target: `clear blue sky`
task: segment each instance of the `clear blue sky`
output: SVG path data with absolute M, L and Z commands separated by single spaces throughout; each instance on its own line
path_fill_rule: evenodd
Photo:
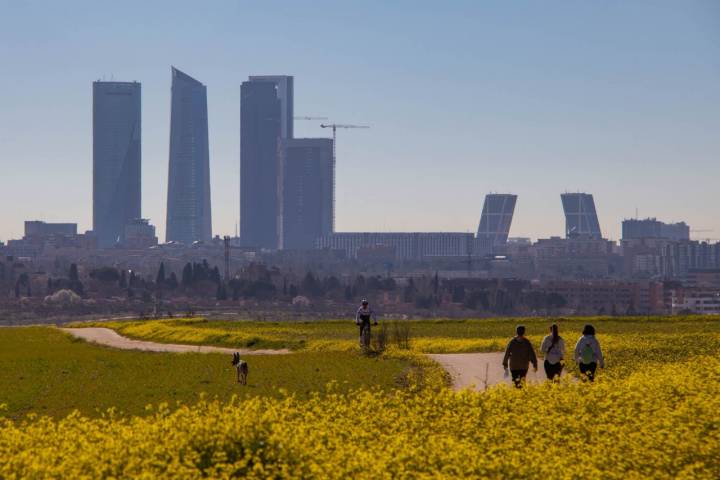
M 621 219 L 636 215 L 687 221 L 694 228 L 715 229 L 695 236 L 720 238 L 720 4 L 717 0 L 578 1 L 303 1 L 42 1 L 0 0 L 0 240 L 21 236 L 23 220 L 76 221 L 82 230 L 92 228 L 91 82 L 100 78 L 143 82 L 143 216 L 151 218 L 163 240 L 166 205 L 171 64 L 207 84 L 209 105 L 213 233 L 232 234 L 239 214 L 239 84 L 251 74 L 294 74 L 297 115 L 325 116 L 342 123 L 369 123 L 371 130 L 339 131 L 337 178 L 337 230 L 399 231 L 476 230 L 484 195 L 490 191 L 518 193 L 519 199 L 511 235 L 538 237 L 563 234 L 560 192 L 583 191 L 594 193 L 603 234 L 618 239 Z M 325 136 L 315 122 L 297 122 L 295 136 Z

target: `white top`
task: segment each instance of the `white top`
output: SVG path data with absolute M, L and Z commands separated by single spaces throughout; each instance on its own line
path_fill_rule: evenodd
M 564 341 L 561 336 L 553 347 L 552 342 L 552 335 L 547 335 L 543 340 L 540 347 L 541 351 L 545 354 L 545 359 L 551 364 L 556 364 L 560 362 L 564 357 L 565 353 L 565 345 Z

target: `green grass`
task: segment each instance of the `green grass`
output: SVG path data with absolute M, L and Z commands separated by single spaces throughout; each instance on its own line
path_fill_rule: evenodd
M 337 382 L 337 388 L 342 391 L 363 386 L 374 386 L 387 390 L 396 387 L 410 367 L 410 360 L 395 358 L 369 358 L 347 352 L 307 352 L 270 356 L 246 356 L 251 370 L 247 387 L 238 385 L 228 355 L 186 353 L 182 354 L 123 351 L 93 345 L 73 338 L 52 327 L 0 328 L 0 404 L 6 404 L 0 415 L 19 418 L 31 413 L 60 417 L 77 409 L 86 415 L 96 415 L 113 406 L 122 414 L 144 414 L 146 405 L 167 402 L 195 403 L 203 393 L 210 398 L 228 399 L 232 396 L 281 396 L 279 388 L 303 397 L 313 392 L 324 391 L 328 382 Z
M 720 333 L 720 316 L 689 316 L 678 317 L 524 318 L 410 320 L 399 322 L 410 326 L 411 348 L 416 352 L 433 353 L 496 351 L 502 349 L 513 334 L 516 325 L 521 323 L 527 326 L 527 333 L 531 340 L 538 342 L 548 333 L 549 325 L 554 322 L 560 323 L 561 333 L 568 342 L 574 342 L 586 323 L 594 323 L 599 336 L 648 335 L 701 335 L 707 333 L 712 335 Z M 181 343 L 251 348 L 289 348 L 295 350 L 356 350 L 358 330 L 353 321 L 347 320 L 265 322 L 241 320 L 231 321 L 208 321 L 201 318 L 187 319 L 80 323 L 75 326 L 102 326 L 114 329 L 120 333 L 129 337 L 168 343 Z M 388 321 L 391 334 L 394 322 Z
M 669 361 L 687 361 L 703 355 L 717 356 L 720 351 L 720 317 L 650 317 L 610 318 L 424 320 L 407 322 L 411 332 L 411 351 L 404 351 L 393 348 L 383 356 L 374 358 L 363 357 L 357 353 L 357 330 L 351 321 L 275 322 L 185 320 L 108 322 L 96 324 L 116 329 L 126 336 L 168 342 L 258 348 L 291 348 L 296 351 L 289 355 L 246 357 L 250 365 L 249 386 L 236 385 L 229 356 L 218 354 L 179 354 L 121 351 L 85 343 L 52 328 L 0 328 L 0 404 L 8 404 L 4 414 L 16 419 L 32 412 L 60 417 L 76 409 L 92 415 L 113 406 L 127 414 L 143 414 L 146 405 L 167 402 L 193 403 L 203 394 L 225 400 L 234 395 L 280 396 L 279 388 L 301 396 L 324 390 L 328 383 L 335 381 L 341 390 L 370 386 L 388 390 L 397 386 L 437 386 L 447 379 L 437 365 L 426 359 L 420 352 L 461 352 L 502 350 L 518 322 L 525 324 L 536 349 L 550 322 L 557 321 L 570 351 L 585 322 L 596 326 L 607 360 L 606 377 L 625 377 L 639 370 L 653 369 Z
M 720 316 L 688 316 L 681 317 L 524 318 L 410 320 L 400 322 L 410 328 L 411 353 L 450 353 L 502 351 L 519 323 L 526 325 L 528 336 L 537 349 L 550 324 L 557 321 L 567 346 L 568 369 L 574 371 L 571 353 L 585 323 L 594 323 L 609 366 L 607 375 L 624 377 L 639 369 L 654 368 L 671 358 L 677 361 L 688 360 L 701 355 L 716 355 L 720 348 Z M 196 318 L 153 321 L 131 321 L 95 323 L 115 329 L 126 336 L 164 342 L 170 342 L 256 348 L 290 348 L 299 351 L 352 352 L 357 351 L 357 329 L 352 321 L 277 322 L 237 321 L 212 321 Z M 389 321 L 389 329 L 392 334 L 394 321 Z

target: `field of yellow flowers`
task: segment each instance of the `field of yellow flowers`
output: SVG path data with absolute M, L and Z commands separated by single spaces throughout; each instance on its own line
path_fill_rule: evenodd
M 309 399 L 257 397 L 240 402 L 205 402 L 171 411 L 161 406 L 153 415 L 145 417 L 87 419 L 76 414 L 59 421 L 43 418 L 0 423 L 0 478 L 107 478 L 132 477 L 155 478 L 439 478 L 665 478 L 720 479 L 720 360 L 703 356 L 691 362 L 670 364 L 653 371 L 638 371 L 621 380 L 610 380 L 590 385 L 546 385 L 518 391 L 501 386 L 486 393 L 439 391 L 385 393 L 370 390 L 314 396 Z
M 118 416 L 111 411 L 98 419 L 76 414 L 58 420 L 30 415 L 18 420 L 0 419 L 0 478 L 90 478 L 133 477 L 156 478 L 459 478 L 681 478 L 720 479 L 720 320 L 712 317 L 698 318 L 592 319 L 607 355 L 607 368 L 594 384 L 567 381 L 517 390 L 502 385 L 481 393 L 452 391 L 444 388 L 360 389 L 348 391 L 331 382 L 326 390 L 302 398 L 293 394 L 236 399 L 228 402 L 205 401 L 173 409 L 161 404 L 144 416 Z M 483 342 L 489 348 L 496 349 L 494 342 L 504 342 L 516 321 L 479 321 L 416 323 L 411 351 L 389 353 L 417 357 L 424 340 L 448 352 L 459 342 Z M 177 324 L 186 333 L 194 328 L 207 337 L 236 329 L 248 335 L 247 326 L 196 321 Z M 326 328 L 326 349 L 342 347 L 344 326 L 332 327 L 332 322 L 316 328 Z M 573 341 L 586 319 L 561 320 L 561 333 Z M 536 345 L 549 321 L 525 321 Z M 324 336 L 312 331 L 304 337 L 306 349 Z M 261 337 L 260 328 L 283 330 L 292 327 L 264 325 L 251 334 Z M 301 335 L 289 335 L 279 342 L 294 341 Z

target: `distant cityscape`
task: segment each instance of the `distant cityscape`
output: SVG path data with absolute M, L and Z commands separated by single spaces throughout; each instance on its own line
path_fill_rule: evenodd
M 142 124 L 140 82 L 97 81 L 93 83 L 93 229 L 79 234 L 75 223 L 47 223 L 41 220 L 26 220 L 23 238 L 0 243 L 0 279 L 20 297 L 19 274 L 31 292 L 32 276 L 51 280 L 74 263 L 84 272 L 108 266 L 151 278 L 160 266 L 179 274 L 185 264 L 205 260 L 223 267 L 223 281 L 228 282 L 249 266 L 261 263 L 302 278 L 303 272 L 322 272 L 349 285 L 356 274 L 379 275 L 405 286 L 409 279 L 436 276 L 434 291 L 440 305 L 441 278 L 450 297 L 459 300 L 458 291 L 480 291 L 485 282 L 521 281 L 522 288 L 562 296 L 566 308 L 593 313 L 622 310 L 637 313 L 670 313 L 684 311 L 720 314 L 720 242 L 691 240 L 691 228 L 684 222 L 666 223 L 654 218 L 622 219 L 622 239 L 617 243 L 603 238 L 593 194 L 580 192 L 559 194 L 565 218 L 565 234 L 545 239 L 512 238 L 510 232 L 518 196 L 510 193 L 487 193 L 476 232 L 335 232 L 335 145 L 337 128 L 364 126 L 322 124 L 333 131 L 333 138 L 295 138 L 293 126 L 295 118 L 293 76 L 251 76 L 240 85 L 240 205 L 239 232 L 234 236 L 212 236 L 212 220 L 207 97 L 206 85 L 172 66 L 166 236 L 161 244 L 149 219 L 143 218 L 141 207 Z M 386 304 L 401 301 L 385 294 Z

